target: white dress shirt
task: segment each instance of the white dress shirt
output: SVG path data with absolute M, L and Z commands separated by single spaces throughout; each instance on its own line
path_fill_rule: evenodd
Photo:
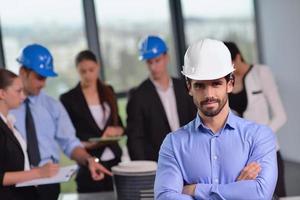
M 110 115 L 111 111 L 109 106 L 105 101 L 104 103 L 105 113 L 100 104 L 96 105 L 89 105 L 89 108 L 92 115 L 96 123 L 100 129 L 103 129 L 105 126 Z M 103 152 L 100 159 L 102 161 L 107 161 L 112 160 L 116 157 L 115 156 L 111 149 L 107 147 L 106 147 Z
M 172 79 L 169 79 L 169 84 L 167 88 L 167 89 L 164 90 L 157 82 L 151 79 L 150 80 L 152 81 L 159 96 L 165 111 L 171 131 L 173 131 L 177 130 L 180 126 L 177 108 L 176 100 L 173 86 L 173 82 Z

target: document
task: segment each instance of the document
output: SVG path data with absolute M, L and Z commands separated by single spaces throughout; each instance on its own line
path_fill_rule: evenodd
M 89 139 L 89 141 L 94 142 L 106 143 L 107 142 L 118 142 L 121 138 L 122 140 L 123 136 L 116 136 L 114 137 L 94 137 Z
M 58 172 L 55 176 L 47 178 L 43 178 L 31 180 L 16 184 L 16 187 L 20 187 L 31 186 L 47 184 L 57 183 L 66 182 L 70 180 L 73 175 L 77 172 L 78 168 L 78 166 L 76 165 L 69 165 L 71 166 L 60 167 L 59 171 Z

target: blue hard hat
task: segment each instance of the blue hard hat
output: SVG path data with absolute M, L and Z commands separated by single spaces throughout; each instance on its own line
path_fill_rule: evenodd
M 22 50 L 19 57 L 17 58 L 17 62 L 21 65 L 28 69 L 32 70 L 38 74 L 44 77 L 54 77 L 58 75 L 55 71 L 54 73 L 53 64 L 53 58 L 49 50 L 41 45 L 37 44 L 31 44 L 22 49 Z
M 157 36 L 150 36 L 152 35 L 148 36 L 144 39 L 141 42 L 139 46 L 139 60 L 146 60 L 154 58 L 166 52 L 167 52 L 168 49 L 165 42 L 159 37 Z

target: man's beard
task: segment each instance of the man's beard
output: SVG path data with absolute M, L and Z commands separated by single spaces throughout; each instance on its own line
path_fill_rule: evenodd
M 219 114 L 222 110 L 226 104 L 226 103 L 228 99 L 227 97 L 224 102 L 219 99 L 211 97 L 208 98 L 207 97 L 204 101 L 200 102 L 200 111 L 207 117 L 213 117 Z M 208 103 L 217 103 L 218 105 L 218 107 L 214 110 L 207 110 L 203 109 L 203 106 Z

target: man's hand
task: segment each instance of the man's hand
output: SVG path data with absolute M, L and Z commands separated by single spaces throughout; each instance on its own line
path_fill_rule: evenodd
M 246 180 L 254 180 L 258 175 L 261 170 L 260 164 L 256 163 L 257 162 L 253 162 L 249 164 L 241 171 L 241 172 L 238 178 L 237 177 L 237 181 Z
M 190 196 L 194 196 L 196 185 L 197 184 L 193 184 L 191 185 L 185 185 L 183 188 L 182 194 L 185 194 Z
M 100 180 L 104 178 L 104 174 L 106 174 L 110 176 L 112 176 L 112 173 L 99 163 L 98 164 L 99 159 L 91 156 L 86 150 L 86 149 L 81 146 L 78 146 L 72 151 L 71 156 L 72 159 L 76 160 L 76 162 L 83 166 L 87 166 L 90 171 L 91 175 L 91 176 L 95 181 Z
M 124 130 L 122 127 L 118 126 L 108 126 L 105 130 L 102 136 L 103 137 L 114 137 L 121 136 L 123 134 Z
M 99 163 L 98 162 L 99 159 L 94 157 L 89 157 L 87 161 L 88 161 L 88 167 L 90 171 L 92 179 L 96 181 L 98 180 L 102 180 L 104 178 L 104 174 L 106 174 L 110 176 L 112 176 L 112 173 L 108 170 L 102 165 Z

